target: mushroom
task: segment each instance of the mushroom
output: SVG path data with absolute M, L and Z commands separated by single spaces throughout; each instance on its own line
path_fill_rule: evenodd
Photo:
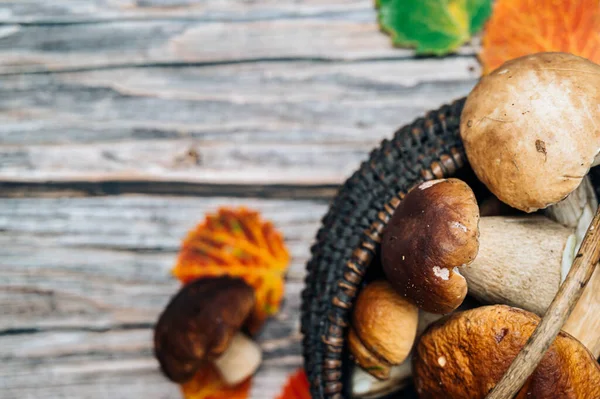
M 478 231 L 479 209 L 473 192 L 467 184 L 457 179 L 445 179 L 425 182 L 410 190 L 395 211 L 383 234 L 381 251 L 383 267 L 386 276 L 394 288 L 403 296 L 410 298 L 419 308 L 432 313 L 448 313 L 457 308 L 463 301 L 467 293 L 467 283 L 458 268 L 470 264 L 476 257 L 478 250 Z
M 586 175 L 590 167 L 598 164 L 600 144 L 600 66 L 583 58 L 563 53 L 539 53 L 509 61 L 488 75 L 483 77 L 470 94 L 463 110 L 460 129 L 467 156 L 475 173 L 498 198 L 513 207 L 529 212 L 548 207 L 546 214 L 559 222 L 577 228 L 576 235 L 580 242 L 587 228 L 597 204 Z M 580 339 L 596 355 L 600 355 L 600 270 L 596 270 L 564 328 Z M 540 298 L 537 310 L 512 298 L 507 302 L 536 311 L 547 308 L 547 298 L 558 289 L 553 282 L 545 288 L 546 295 Z M 592 206 L 583 207 L 584 211 L 577 220 L 578 206 L 586 198 L 594 197 Z M 563 273 L 570 269 L 570 263 L 565 261 Z M 542 284 L 536 284 L 531 290 L 541 290 Z
M 474 262 L 461 270 L 467 281 L 470 294 L 485 303 L 499 303 L 515 306 L 543 316 L 571 267 L 574 255 L 578 250 L 586 230 L 599 206 L 588 177 L 565 201 L 548 208 L 547 216 L 562 223 L 555 223 L 540 215 L 532 217 L 482 217 L 480 221 L 480 247 L 478 255 Z M 574 336 L 588 348 L 596 358 L 600 355 L 600 270 L 596 269 L 576 307 L 562 329 Z
M 228 277 L 217 277 L 196 280 L 184 286 L 171 300 L 159 318 L 155 328 L 154 337 L 155 354 L 165 375 L 174 382 L 181 383 L 190 380 L 199 369 L 208 363 L 212 362 L 227 385 L 234 385 L 240 383 L 255 372 L 261 361 L 261 351 L 259 346 L 238 330 L 243 327 L 253 308 L 255 301 L 254 290 L 241 279 Z
M 500 379 L 518 353 L 524 346 L 539 322 L 539 317 L 523 310 L 502 305 L 496 305 L 455 313 L 431 326 L 420 339 L 415 350 L 413 366 L 416 389 L 421 399 L 483 399 Z M 600 366 L 583 345 L 567 333 L 561 332 L 516 397 L 518 399 L 532 398 L 541 399 L 570 398 L 577 399 L 600 398 Z
M 501 200 L 511 206 L 527 212 L 532 212 L 558 202 L 566 197 L 579 185 L 591 166 L 598 162 L 597 156 L 600 148 L 600 66 L 586 59 L 565 53 L 539 53 L 511 60 L 481 79 L 469 95 L 462 112 L 460 130 L 466 153 L 472 167 L 479 179 Z
M 430 181 L 422 184 L 409 192 L 397 209 L 384 234 L 382 245 L 383 264 L 386 275 L 398 292 L 412 300 L 421 308 L 431 312 L 448 313 L 462 302 L 467 289 L 471 295 L 485 303 L 500 303 L 519 307 L 543 315 L 569 271 L 580 243 L 597 205 L 588 177 L 581 186 L 562 203 L 553 206 L 547 214 L 571 226 L 566 227 L 541 215 L 480 217 L 478 226 L 467 228 L 469 224 L 465 221 L 465 233 L 471 233 L 475 240 L 479 233 L 478 253 L 474 260 L 461 265 L 454 261 L 441 272 L 438 265 L 446 265 L 442 251 L 451 251 L 455 248 L 466 249 L 459 245 L 446 243 L 438 237 L 449 237 L 447 226 L 456 226 L 438 201 L 456 201 L 454 190 L 448 190 L 456 179 Z M 563 328 L 575 336 L 596 356 L 600 356 L 600 271 L 596 271 L 573 313 Z M 431 292 L 453 292 L 444 285 L 452 276 L 456 282 L 450 289 L 465 289 L 454 298 L 449 295 L 451 306 L 433 308 L 431 302 L 441 295 L 426 297 Z M 468 209 L 456 205 L 453 210 Z M 435 231 L 436 235 L 426 233 L 429 229 Z M 469 192 L 468 186 L 460 182 L 466 188 L 463 192 Z M 441 255 L 430 252 L 436 249 Z M 429 248 L 426 254 L 421 248 Z
M 480 236 L 478 255 L 472 263 L 460 269 L 467 282 L 470 294 L 485 303 L 500 303 L 520 307 L 542 316 L 551 302 L 570 269 L 576 250 L 576 237 L 574 231 L 541 215 L 534 216 L 508 217 L 503 216 L 481 217 L 479 225 Z
M 398 365 L 391 366 L 389 373 L 389 379 L 381 380 L 368 373 L 360 367 L 355 367 L 352 376 L 352 397 L 355 398 L 365 399 L 378 398 L 398 391 L 406 387 L 410 382 L 412 375 L 412 357 L 410 354 L 403 362 Z M 430 325 L 441 318 L 441 315 L 419 311 L 416 337 L 419 337 L 426 329 Z M 460 308 L 469 308 L 476 305 L 466 300 Z
M 379 379 L 384 380 L 390 378 L 390 366 L 401 364 L 408 356 L 412 348 L 417 333 L 418 317 L 418 310 L 413 304 L 397 294 L 388 281 L 374 281 L 362 289 L 356 301 L 353 313 L 352 322 L 348 337 L 348 342 L 350 350 L 357 363 L 368 373 Z

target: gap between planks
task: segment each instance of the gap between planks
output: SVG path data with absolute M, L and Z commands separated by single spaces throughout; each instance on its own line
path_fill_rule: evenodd
M 130 181 L 104 180 L 102 181 L 72 181 L 46 182 L 0 181 L 0 198 L 47 198 L 70 197 L 103 196 L 112 196 L 134 194 L 140 194 L 166 196 L 217 197 L 248 198 L 277 199 L 306 200 L 330 200 L 338 191 L 338 185 L 254 185 L 232 184 L 206 184 L 170 181 Z

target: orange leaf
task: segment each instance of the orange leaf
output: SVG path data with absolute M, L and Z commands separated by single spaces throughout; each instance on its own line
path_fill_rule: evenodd
M 183 243 L 176 265 L 173 270 L 174 275 L 184 283 L 203 277 L 226 275 L 241 277 L 256 290 L 256 305 L 248 325 L 252 333 L 257 331 L 266 319 L 278 312 L 284 292 L 284 275 L 289 262 L 289 255 L 284 243 L 283 236 L 268 222 L 262 221 L 258 213 L 244 208 L 234 209 L 221 208 L 217 214 L 207 214 L 205 221 L 188 234 Z
M 185 399 L 245 399 L 248 397 L 251 385 L 251 378 L 250 378 L 236 386 L 230 387 L 224 383 L 218 373 L 212 365 L 208 365 L 199 370 L 191 380 L 181 385 L 181 389 Z
M 309 382 L 305 373 L 303 369 L 300 369 L 290 376 L 285 386 L 283 392 L 276 399 L 311 399 L 309 388 Z
M 590 59 L 590 60 L 600 64 L 600 4 L 598 0 L 497 0 L 495 4 L 493 14 L 487 25 L 483 38 L 483 49 L 479 56 L 485 73 L 492 71 L 508 60 L 533 53 L 548 51 L 556 51 L 567 52 Z

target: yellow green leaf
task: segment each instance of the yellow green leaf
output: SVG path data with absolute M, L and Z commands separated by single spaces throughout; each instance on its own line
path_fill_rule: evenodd
M 393 44 L 400 47 L 414 47 L 418 54 L 426 54 L 443 55 L 454 51 L 470 39 L 472 35 L 480 30 L 491 13 L 491 0 L 377 0 L 378 18 L 381 28 L 391 36 Z

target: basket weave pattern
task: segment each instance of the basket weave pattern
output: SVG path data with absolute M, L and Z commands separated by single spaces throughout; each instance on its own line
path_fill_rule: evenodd
M 432 112 L 397 131 L 392 140 L 385 140 L 343 185 L 324 218 L 313 247 L 311 260 L 307 264 L 306 287 L 302 295 L 302 332 L 304 336 L 303 346 L 305 366 L 311 386 L 312 397 L 338 399 L 349 396 L 349 366 L 345 353 L 345 333 L 350 319 L 353 302 L 362 283 L 364 275 L 373 257 L 377 253 L 383 229 L 403 197 L 411 187 L 423 181 L 451 176 L 467 162 L 459 133 L 459 119 L 465 100 L 461 99 Z

